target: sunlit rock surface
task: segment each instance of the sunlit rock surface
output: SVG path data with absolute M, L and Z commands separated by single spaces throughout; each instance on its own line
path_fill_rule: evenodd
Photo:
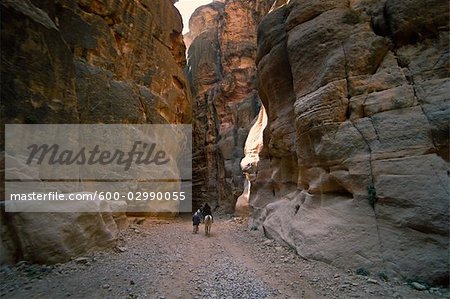
M 192 15 L 190 21 L 190 32 L 185 35 L 186 44 L 190 45 L 188 51 L 188 69 L 193 92 L 194 135 L 193 146 L 194 150 L 193 167 L 195 179 L 193 193 L 198 202 L 206 201 L 232 212 L 237 199 L 243 193 L 244 179 L 239 161 L 244 157 L 244 144 L 252 122 L 258 114 L 260 103 L 256 88 L 256 27 L 260 20 L 269 10 L 273 0 L 259 1 L 225 1 L 217 1 L 199 8 Z
M 244 150 L 244 157 L 241 161 L 240 166 L 245 176 L 244 191 L 237 199 L 235 207 L 235 215 L 246 217 L 249 215 L 249 200 L 252 181 L 253 183 L 256 178 L 255 170 L 256 170 L 259 162 L 260 156 L 263 146 L 264 131 L 267 125 L 267 115 L 264 106 L 261 106 L 260 111 L 256 120 L 253 124 L 246 139 Z

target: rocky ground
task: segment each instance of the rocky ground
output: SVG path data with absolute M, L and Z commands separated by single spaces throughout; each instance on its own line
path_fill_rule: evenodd
M 6 298 L 206 298 L 449 298 L 448 290 L 435 288 L 419 291 L 411 285 L 397 281 L 385 281 L 379 277 L 365 276 L 335 268 L 320 262 L 308 261 L 302 259 L 289 249 L 264 238 L 262 231 L 247 231 L 247 226 L 241 218 L 217 217 L 212 228 L 212 233 L 208 238 L 204 234 L 202 225 L 199 234 L 192 234 L 192 227 L 189 217 L 172 220 L 152 220 L 138 221 L 123 232 L 116 248 L 76 258 L 68 263 L 49 266 L 33 265 L 21 262 L 14 266 L 2 267 L 0 273 L 1 277 L 0 296 Z

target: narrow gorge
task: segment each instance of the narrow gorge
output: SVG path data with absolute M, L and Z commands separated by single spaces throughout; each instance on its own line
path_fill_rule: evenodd
M 331 298 L 368 297 L 410 298 L 423 286 L 428 299 L 448 296 L 449 272 L 450 151 L 449 146 L 450 95 L 449 6 L 447 1 L 377 0 L 238 0 L 216 0 L 197 8 L 189 19 L 189 31 L 183 35 L 182 20 L 173 0 L 22 0 L 1 1 L 1 83 L 2 157 L 0 266 L 18 269 L 23 262 L 44 265 L 71 263 L 79 257 L 111 251 L 138 260 L 139 252 L 151 248 L 153 262 L 138 271 L 160 274 L 169 263 L 171 276 L 179 268 L 182 281 L 172 283 L 180 292 L 171 289 L 161 281 L 154 285 L 147 281 L 148 287 L 140 296 L 111 291 L 92 292 L 94 297 L 153 298 Z M 137 215 L 120 210 L 112 202 L 109 212 L 85 213 L 10 213 L 5 211 L 5 172 L 12 172 L 20 179 L 26 178 L 27 167 L 5 151 L 5 124 L 192 124 L 192 209 L 209 203 L 217 220 L 206 243 L 191 233 L 190 214 L 162 220 L 154 215 Z M 260 275 L 268 265 L 262 256 L 257 264 L 250 256 L 260 257 L 262 253 L 288 264 L 287 257 L 299 260 L 291 264 L 298 268 L 319 263 L 340 271 L 328 280 L 355 274 L 357 287 L 362 277 L 381 290 L 351 293 L 352 284 L 335 292 L 323 282 L 325 292 L 314 292 L 315 277 L 303 277 L 292 269 L 293 277 L 278 276 L 271 285 Z M 199 255 L 253 274 L 238 273 L 223 284 L 248 283 L 238 294 L 236 289 L 214 293 L 210 273 L 200 277 L 211 284 L 200 288 L 188 277 L 197 263 L 195 245 L 202 249 Z M 121 273 L 100 284 L 107 291 L 123 277 Z M 172 256 L 151 242 L 152 238 L 177 250 Z M 189 265 L 179 267 L 183 254 L 180 248 L 188 248 Z M 258 285 L 276 289 L 284 282 L 299 286 L 277 292 Z M 261 236 L 271 253 L 244 239 L 255 241 Z M 13 287 L 10 293 L 14 299 L 31 294 Z M 399 289 L 387 294 L 388 283 L 396 283 Z M 177 148 L 179 144 L 167 141 L 166 147 Z M 431 290 L 436 287 L 446 290 L 437 295 Z M 216 271 L 212 262 L 207 271 Z
M 251 125 L 260 108 L 260 102 L 257 89 L 255 60 L 257 48 L 256 39 L 256 28 L 261 19 L 268 11 L 273 1 L 216 1 L 197 9 L 190 18 L 189 26 L 190 30 L 184 37 L 189 48 L 187 54 L 189 79 L 191 83 L 193 96 L 193 142 L 194 146 L 193 159 L 194 182 L 193 191 L 199 201 L 207 200 L 227 211 L 233 211 L 237 198 L 243 192 L 244 182 L 240 162 L 244 155 L 244 145 Z
M 239 198 L 237 213 L 249 211 L 249 229 L 263 229 L 266 235 L 292 247 L 304 258 L 323 261 L 339 267 L 362 268 L 389 276 L 418 277 L 437 283 L 448 281 L 449 153 L 448 141 L 449 99 L 448 4 L 444 1 L 435 1 L 426 7 L 409 1 L 217 1 L 197 9 L 190 21 L 191 31 L 186 37 L 189 45 L 188 64 L 194 91 L 196 121 L 203 121 L 194 132 L 203 138 L 196 148 L 203 164 L 194 163 L 194 169 L 203 175 L 201 195 L 213 189 L 212 196 L 219 201 L 233 204 Z M 237 166 L 243 155 L 244 137 L 252 124 L 260 127 L 262 144 L 254 143 L 253 157 L 246 157 L 241 165 L 249 181 L 244 185 Z M 264 131 L 262 116 L 256 121 L 255 116 L 259 105 L 267 112 L 268 124 Z M 230 18 L 239 22 L 229 29 Z M 249 187 L 240 198 L 243 186 Z M 257 26 L 257 49 L 254 33 Z M 417 11 L 427 11 L 418 17 Z

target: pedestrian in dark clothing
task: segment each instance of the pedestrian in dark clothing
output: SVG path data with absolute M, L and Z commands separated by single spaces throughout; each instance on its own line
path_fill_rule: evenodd
M 204 217 L 201 211 L 201 209 L 198 209 L 196 213 L 200 216 L 201 222 L 202 224 L 203 222 Z
M 211 215 L 212 218 L 213 216 L 212 217 L 211 207 L 207 204 L 209 203 L 205 203 L 202 209 L 202 214 L 204 218 L 207 215 Z
M 192 220 L 193 222 L 193 234 L 198 233 L 199 225 L 201 221 L 201 218 L 197 211 L 193 216 Z

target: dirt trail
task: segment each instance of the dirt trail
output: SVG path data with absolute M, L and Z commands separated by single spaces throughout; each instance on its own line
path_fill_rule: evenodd
M 32 265 L 21 263 L 13 267 L 3 267 L 0 272 L 2 283 L 0 287 L 0 295 L 4 298 L 201 298 L 385 298 L 441 298 L 446 296 L 417 291 L 398 282 L 386 282 L 358 275 L 332 267 L 323 263 L 303 260 L 290 250 L 263 238 L 261 231 L 247 231 L 246 224 L 238 219 L 216 219 L 209 237 L 205 237 L 202 225 L 199 234 L 192 234 L 192 226 L 189 218 L 180 218 L 169 221 L 155 221 L 147 220 L 141 225 L 133 225 L 123 232 L 118 247 L 83 257 L 64 264 L 49 266 Z
M 166 265 L 177 276 L 172 276 L 169 281 L 164 281 L 159 290 L 165 289 L 165 295 L 169 298 L 182 297 L 183 290 L 190 287 L 193 297 L 242 298 L 300 298 L 306 296 L 313 299 L 318 297 L 309 284 L 303 284 L 300 288 L 292 289 L 285 287 L 284 279 L 292 280 L 292 277 L 280 277 L 279 271 L 271 265 L 267 265 L 263 260 L 257 259 L 254 250 L 236 236 L 236 223 L 219 220 L 213 225 L 212 234 L 206 238 L 202 226 L 199 234 L 190 234 L 183 233 L 176 238 L 181 242 L 169 250 L 173 251 L 182 250 L 176 254 L 182 254 L 184 260 Z M 179 228 L 185 230 L 184 223 L 179 223 L 184 226 Z M 274 268 L 271 272 L 268 268 Z

